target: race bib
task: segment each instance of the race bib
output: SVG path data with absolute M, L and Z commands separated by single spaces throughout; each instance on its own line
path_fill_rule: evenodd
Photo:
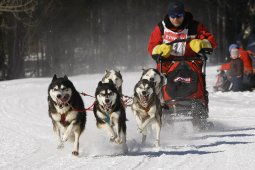
M 187 39 L 188 31 L 188 29 L 185 29 L 180 32 L 174 32 L 166 28 L 164 24 L 163 24 L 165 28 L 164 29 L 163 43 L 168 43 L 173 41 L 177 39 Z M 183 56 L 185 53 L 186 46 L 186 42 L 178 42 L 180 43 L 176 43 L 172 44 L 172 50 L 170 54 L 176 56 Z

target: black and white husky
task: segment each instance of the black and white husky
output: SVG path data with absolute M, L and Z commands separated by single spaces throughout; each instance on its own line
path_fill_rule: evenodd
M 143 134 L 142 135 L 142 143 L 143 145 L 146 139 L 147 133 L 149 129 L 149 127 L 153 127 L 155 129 L 156 133 L 156 138 L 155 145 L 157 148 L 160 144 L 160 139 L 161 121 L 162 111 L 158 97 L 156 94 L 155 90 L 154 83 L 145 79 L 141 79 L 135 86 L 134 91 L 134 97 L 132 106 L 132 110 L 135 116 L 138 127 L 138 132 Z
M 96 90 L 95 95 L 96 99 L 93 111 L 97 122 L 97 127 L 100 129 L 104 129 L 108 133 L 110 137 L 110 141 L 114 142 L 118 144 L 122 144 L 123 151 L 127 153 L 126 136 L 126 113 L 124 108 L 121 102 L 121 97 L 112 80 L 110 80 L 109 83 L 103 83 L 100 81 Z
M 48 91 L 48 97 L 49 115 L 52 120 L 53 126 L 54 131 L 56 131 L 58 135 L 59 141 L 58 147 L 59 149 L 64 147 L 64 142 L 69 139 L 74 141 L 73 150 L 72 154 L 76 156 L 79 155 L 79 140 L 81 133 L 85 130 L 86 116 L 86 112 L 84 109 L 84 104 L 80 95 L 76 90 L 72 82 L 68 78 L 67 76 L 57 78 L 55 74 L 49 86 Z
M 153 68 L 148 68 L 150 69 L 143 69 L 143 73 L 142 74 L 141 79 L 145 79 L 150 81 L 153 82 L 154 82 L 155 88 L 155 92 L 160 100 L 160 102 L 163 104 L 164 103 L 163 98 L 161 91 L 161 89 L 163 85 L 165 80 L 164 76 L 161 75 L 159 71 Z
M 121 71 L 109 70 L 111 71 L 106 70 L 104 75 L 102 79 L 102 82 L 105 83 L 109 83 L 109 80 L 112 80 L 117 89 L 121 96 L 122 96 L 122 87 L 123 81 L 122 76 L 120 72 Z

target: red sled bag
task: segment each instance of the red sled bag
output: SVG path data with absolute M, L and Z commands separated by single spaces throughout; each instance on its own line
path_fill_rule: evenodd
M 204 78 L 200 68 L 195 62 L 185 61 L 180 61 L 182 62 L 177 62 L 172 65 L 169 70 L 166 76 L 167 77 L 167 81 L 166 85 L 162 87 L 164 101 L 183 99 L 198 99 L 202 101 L 202 103 L 205 103 L 205 95 Z

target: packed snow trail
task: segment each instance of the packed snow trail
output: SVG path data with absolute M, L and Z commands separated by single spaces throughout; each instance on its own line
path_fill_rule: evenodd
M 208 67 L 207 72 L 207 85 L 210 93 L 209 97 L 210 121 L 214 122 L 215 127 L 209 131 L 199 132 L 193 128 L 190 122 L 176 123 L 172 126 L 168 127 L 164 126 L 162 130 L 161 139 L 161 148 L 156 148 L 152 147 L 153 141 L 153 136 L 149 136 L 145 147 L 140 147 L 141 136 L 136 131 L 137 127 L 131 109 L 127 107 L 127 144 L 129 148 L 129 153 L 124 156 L 121 152 L 120 147 L 110 142 L 108 138 L 104 132 L 96 128 L 96 123 L 93 112 L 87 111 L 87 120 L 85 132 L 82 134 L 80 142 L 80 155 L 77 157 L 72 156 L 72 144 L 67 142 L 63 150 L 57 150 L 57 138 L 52 129 L 51 121 L 48 115 L 47 96 L 47 91 L 51 78 L 40 78 L 5 81 L 0 82 L 0 152 L 0 169 L 73 169 L 77 168 L 84 169 L 154 169 L 180 169 L 184 170 L 195 169 L 203 169 L 212 170 L 219 169 L 230 170 L 248 169 L 253 170 L 255 166 L 255 111 L 255 92 L 239 92 L 235 93 L 231 92 L 226 93 L 218 92 L 213 92 L 212 87 L 216 81 L 217 67 Z M 96 87 L 103 74 L 93 75 L 82 75 L 69 78 L 74 84 L 78 91 L 94 95 Z M 132 97 L 134 86 L 141 76 L 142 72 L 130 72 L 128 73 L 122 73 L 124 81 L 123 88 L 123 93 Z M 87 97 L 83 97 L 86 107 L 90 106 L 93 102 L 93 98 Z

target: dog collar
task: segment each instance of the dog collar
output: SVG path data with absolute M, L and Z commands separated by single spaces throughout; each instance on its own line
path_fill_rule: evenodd
M 68 110 L 69 111 L 64 112 L 66 113 L 61 114 L 59 113 L 61 117 L 60 122 L 64 127 L 68 126 L 70 123 L 66 121 L 66 119 L 67 113 L 71 111 L 72 110 L 71 106 Z
M 62 114 L 61 113 L 61 118 L 60 123 L 65 127 L 69 125 L 70 123 L 66 121 L 66 113 Z
M 67 103 L 60 104 L 54 101 L 53 100 L 54 105 L 56 105 L 61 109 L 64 107 L 66 107 L 70 105 L 67 101 Z
M 103 121 L 109 124 L 110 122 L 110 116 L 113 112 L 117 105 L 115 104 L 114 103 L 113 107 L 110 112 L 105 111 L 101 105 L 99 103 L 99 111 L 105 115 L 106 117 L 107 118 L 103 119 Z
M 151 101 L 150 99 L 147 105 L 147 107 L 144 107 L 141 103 L 138 97 L 138 104 L 147 114 L 150 109 L 153 103 L 153 98 L 151 98 Z

